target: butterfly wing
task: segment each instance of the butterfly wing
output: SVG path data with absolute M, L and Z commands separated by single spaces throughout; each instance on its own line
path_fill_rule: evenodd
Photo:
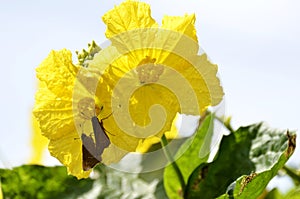
M 104 150 L 106 148 L 110 145 L 110 140 L 105 131 L 103 127 L 96 116 L 95 115 L 92 119 L 93 130 L 94 132 L 96 143 L 96 145 L 97 157 L 101 157 Z
M 83 156 L 82 162 L 82 166 L 84 171 L 87 171 L 94 167 L 94 166 L 100 162 L 101 162 L 101 157 L 98 157 L 96 153 L 96 147 L 94 141 L 90 136 L 87 136 L 84 134 L 81 135 L 82 143 L 82 158 Z
M 95 142 L 94 142 L 93 138 L 84 134 L 81 135 L 82 143 L 82 151 L 83 157 L 82 166 L 84 171 L 87 171 L 94 167 L 94 166 L 102 161 L 102 157 L 101 157 L 104 150 L 106 148 L 110 145 L 110 141 L 106 133 L 105 132 L 103 127 L 96 116 L 95 116 L 93 117 L 92 118 L 92 122 L 93 130 L 95 138 Z

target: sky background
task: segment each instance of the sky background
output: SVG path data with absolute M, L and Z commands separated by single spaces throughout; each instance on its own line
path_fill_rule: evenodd
M 190 0 L 186 1 L 156 0 L 146 0 L 151 5 L 153 18 L 159 23 L 164 15 L 182 15 L 186 13 L 196 13 L 196 25 L 199 42 L 201 46 L 213 62 L 219 65 L 219 73 L 225 92 L 225 100 L 226 114 L 233 117 L 233 126 L 236 127 L 262 121 L 266 121 L 270 126 L 283 129 L 287 128 L 299 130 L 300 66 L 300 0 L 226 0 Z M 53 48 L 57 50 L 64 48 L 70 49 L 75 55 L 75 51 L 86 47 L 88 43 L 94 40 L 99 44 L 105 41 L 105 26 L 101 19 L 103 14 L 121 1 L 110 1 L 90 0 L 82 1 L 74 0 L 28 1 L 14 0 L 6 1 L 0 0 L 0 54 L 1 62 L 0 85 L 1 95 L 0 100 L 1 117 L 0 134 L 1 138 L 0 153 L 0 167 L 10 167 L 27 163 L 30 157 L 30 141 L 31 131 L 30 120 L 36 86 L 35 69 Z M 300 167 L 300 150 L 297 149 L 289 162 L 291 166 Z M 282 179 L 272 184 L 282 187 L 287 187 L 289 183 L 286 179 Z

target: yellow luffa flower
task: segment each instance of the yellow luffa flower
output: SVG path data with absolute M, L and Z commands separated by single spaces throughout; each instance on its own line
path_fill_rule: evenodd
M 39 124 L 42 134 L 49 139 L 49 143 L 48 148 L 52 156 L 56 158 L 67 167 L 68 173 L 80 178 L 84 178 L 88 177 L 91 171 L 84 171 L 82 165 L 83 160 L 81 134 L 85 132 L 89 137 L 92 132 L 90 121 L 86 116 L 95 116 L 90 114 L 90 109 L 95 110 L 95 115 L 99 115 L 100 110 L 102 106 L 96 96 L 91 94 L 91 85 L 94 79 L 92 75 L 84 78 L 80 77 L 79 70 L 82 74 L 85 70 L 82 66 L 72 64 L 72 55 L 70 51 L 65 49 L 58 51 L 52 51 L 36 70 L 40 81 L 38 90 L 36 94 L 36 100 L 33 112 Z M 105 152 L 102 157 L 102 162 L 108 164 L 119 161 L 127 152 L 118 149 L 112 144 Z M 101 111 L 100 118 L 104 115 Z
M 39 123 L 42 134 L 50 140 L 49 147 L 49 152 L 68 168 L 69 173 L 80 178 L 87 177 L 90 171 L 83 171 L 82 162 L 82 142 L 80 138 L 83 133 L 87 135 L 93 134 L 91 117 L 97 116 L 102 123 L 106 133 L 112 143 L 104 151 L 102 155 L 102 162 L 106 164 L 119 161 L 127 152 L 144 151 L 152 143 L 158 140 L 165 132 L 173 138 L 177 136 L 171 128 L 173 120 L 177 112 L 187 114 L 200 115 L 210 106 L 216 105 L 222 100 L 223 92 L 219 80 L 216 76 L 217 66 L 209 62 L 205 54 L 197 55 L 199 48 L 194 24 L 195 20 L 195 15 L 186 15 L 182 17 L 164 17 L 161 28 L 151 17 L 149 5 L 140 2 L 126 1 L 105 14 L 102 19 L 107 25 L 106 37 L 111 40 L 112 44 L 96 54 L 94 58 L 83 67 L 72 64 L 72 55 L 68 50 L 52 51 L 37 69 L 37 76 L 40 80 L 42 85 L 37 92 L 34 113 Z
M 75 80 L 79 67 L 72 64 L 72 56 L 70 51 L 64 49 L 60 51 L 52 51 L 36 70 L 37 72 L 37 76 L 41 82 L 38 90 L 36 94 L 36 100 L 34 110 L 34 114 L 39 123 L 42 134 L 50 140 L 48 147 L 51 155 L 55 157 L 68 168 L 68 173 L 76 176 L 79 178 L 88 177 L 90 172 L 83 171 L 81 161 L 82 163 L 82 143 L 80 139 L 74 139 L 79 137 L 75 127 L 74 119 L 72 103 L 73 104 L 72 94 Z
M 102 17 L 107 26 L 106 37 L 111 40 L 112 45 L 98 53 L 89 64 L 89 71 L 97 71 L 100 77 L 95 96 L 100 96 L 107 113 L 113 113 L 113 117 L 107 119 L 106 123 L 108 132 L 122 131 L 121 135 L 129 135 L 139 140 L 139 149 L 145 150 L 143 145 L 147 146 L 155 140 L 159 140 L 162 134 L 170 130 L 172 122 L 177 112 L 196 115 L 200 115 L 210 106 L 216 105 L 223 99 L 223 91 L 218 78 L 216 77 L 217 67 L 208 60 L 206 54 L 197 55 L 199 48 L 194 24 L 195 20 L 195 15 L 186 15 L 182 17 L 165 16 L 163 19 L 161 28 L 151 17 L 149 4 L 133 1 L 126 1 L 108 12 Z M 121 149 L 128 150 L 128 138 L 120 142 L 119 135 L 110 137 Z M 107 93 L 103 92 L 105 88 L 109 88 Z

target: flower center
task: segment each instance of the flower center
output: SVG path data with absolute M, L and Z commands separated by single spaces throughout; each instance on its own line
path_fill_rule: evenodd
M 138 74 L 139 80 L 141 84 L 152 83 L 154 83 L 158 81 L 160 76 L 163 72 L 164 71 L 164 67 L 162 65 L 156 64 L 155 63 L 156 59 L 155 58 L 151 59 L 151 58 L 147 56 L 146 58 L 142 60 L 136 68 L 136 70 Z
M 100 107 L 100 109 L 95 103 L 94 99 L 87 97 L 86 97 L 82 99 L 78 102 L 78 109 L 80 116 L 81 117 L 85 119 L 90 119 L 94 116 L 97 116 L 102 109 L 104 107 Z

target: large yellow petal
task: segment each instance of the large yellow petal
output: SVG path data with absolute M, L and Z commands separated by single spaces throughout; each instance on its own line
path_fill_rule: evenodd
M 72 95 L 73 89 L 73 85 L 76 75 L 78 71 L 78 67 L 72 64 L 72 55 L 69 50 L 63 49 L 64 50 L 56 51 L 52 50 L 46 59 L 40 64 L 38 68 L 36 68 L 37 76 L 41 81 L 46 83 L 47 88 L 57 96 L 61 98 L 65 97 L 70 98 Z
M 107 12 L 102 18 L 107 27 L 106 33 L 105 33 L 107 38 L 110 38 L 118 34 L 135 29 L 141 28 L 145 28 L 156 27 L 157 25 L 155 21 L 151 16 L 151 12 L 150 7 L 148 4 L 136 1 L 129 1 L 122 2 L 119 6 L 115 6 L 115 8 Z
M 196 60 L 195 67 L 196 68 L 198 73 L 201 74 L 207 88 L 207 93 L 209 94 L 209 98 L 211 99 L 209 106 L 214 106 L 219 104 L 222 100 L 224 96 L 224 92 L 220 82 L 220 80 L 217 76 L 218 66 L 210 61 L 209 60 L 206 54 L 203 54 L 199 56 L 198 55 Z M 195 87 L 199 87 L 195 82 Z
M 171 123 L 176 113 L 180 109 L 180 105 L 175 94 L 167 88 L 161 85 L 157 84 L 150 84 L 141 87 L 135 91 L 131 97 L 129 110 L 131 114 L 133 120 L 137 124 L 142 126 L 146 126 L 151 124 L 151 125 L 156 126 L 160 123 L 156 124 L 155 125 L 155 121 L 161 120 L 161 121 L 165 120 L 167 125 L 162 129 L 162 133 L 166 131 L 166 129 L 170 129 Z M 156 135 L 158 132 L 157 133 L 151 135 Z M 166 118 L 162 117 L 166 116 Z
M 197 38 L 195 26 L 195 22 L 196 18 L 195 19 L 195 14 L 187 15 L 186 13 L 186 15 L 182 17 L 180 16 L 165 16 L 162 21 L 162 28 L 179 32 L 188 36 L 197 41 Z
M 72 55 L 70 51 L 64 49 L 59 51 L 51 51 L 47 58 L 44 60 L 36 70 L 37 72 L 37 76 L 40 80 L 39 88 L 36 94 L 36 100 L 33 112 L 39 123 L 43 135 L 49 138 L 56 138 L 72 130 L 73 126 L 72 96 L 75 78 L 78 71 L 78 67 L 72 64 Z
M 169 56 L 164 65 L 168 63 L 166 68 L 171 68 L 165 71 L 157 83 L 164 85 L 168 88 L 174 92 L 178 99 L 181 107 L 180 113 L 195 115 L 203 114 L 207 108 L 207 107 L 216 105 L 220 103 L 223 98 L 224 94 L 222 87 L 221 87 L 219 78 L 217 76 L 217 65 L 211 63 L 205 54 L 190 57 L 186 60 L 174 54 L 170 53 Z M 182 65 L 175 64 L 176 61 Z
M 40 128 L 43 135 L 50 139 L 56 139 L 66 134 L 74 129 L 74 116 L 72 106 L 73 108 L 72 101 L 72 96 L 65 96 L 64 99 L 59 96 L 57 96 L 53 93 L 41 83 L 41 85 L 36 94 L 36 101 L 34 106 L 34 110 L 33 112 L 36 118 L 39 123 Z
M 82 143 L 76 129 L 74 122 L 79 113 L 74 112 L 73 104 L 78 102 L 73 99 L 74 84 L 77 79 L 78 72 L 80 68 L 72 64 L 72 56 L 70 51 L 64 49 L 60 51 L 52 51 L 49 55 L 36 70 L 37 72 L 37 76 L 40 80 L 39 87 L 36 96 L 36 100 L 33 112 L 39 124 L 42 134 L 50 140 L 48 148 L 52 156 L 57 158 L 60 162 L 66 166 L 69 174 L 82 178 L 88 177 L 89 173 L 82 170 Z M 84 96 L 91 96 L 91 91 L 82 84 L 77 87 L 77 93 L 80 93 Z M 93 80 L 94 78 L 88 76 L 88 78 L 79 78 L 78 82 L 86 82 L 89 80 Z M 88 87 L 91 84 L 87 84 Z
M 58 139 L 54 139 L 50 140 L 49 146 L 48 148 L 52 156 L 57 158 L 60 162 L 66 166 L 69 174 L 76 176 L 78 179 L 83 178 L 87 178 L 89 175 L 91 171 L 83 171 L 82 164 L 82 144 L 81 139 L 79 139 L 77 132 L 73 131 L 75 132 L 70 132 L 67 134 L 63 136 Z
M 153 42 L 154 50 L 152 56 L 156 58 L 157 62 L 163 64 L 167 66 L 172 66 L 174 67 L 179 66 L 184 67 L 185 63 L 183 62 L 189 62 L 189 60 L 196 56 L 199 50 L 199 47 L 197 39 L 196 31 L 194 23 L 195 23 L 195 15 L 194 14 L 190 15 L 186 15 L 182 17 L 180 16 L 165 16 L 163 19 L 162 28 L 156 33 L 156 37 Z M 173 57 L 177 56 L 177 58 Z M 172 58 L 169 57 L 172 56 Z
M 161 137 L 155 136 L 151 136 L 143 140 L 140 140 L 139 144 L 136 151 L 142 153 L 146 153 L 150 148 L 153 144 L 156 144 L 160 142 L 161 141 Z M 168 140 L 170 140 L 174 139 L 178 137 L 178 130 L 176 126 L 176 123 L 178 119 L 178 115 L 177 113 L 172 123 L 170 131 L 165 132 L 165 135 Z
M 155 135 L 159 137 L 166 131 L 170 128 L 173 119 L 180 106 L 175 95 L 166 88 L 160 85 L 156 84 L 151 84 L 144 86 L 140 87 L 132 92 L 129 89 L 122 93 L 121 91 L 129 87 L 130 83 L 126 84 L 122 84 L 115 89 L 119 92 L 114 92 L 112 100 L 112 108 L 114 115 L 115 125 L 123 131 L 125 135 L 127 134 L 131 136 L 131 139 L 136 139 L 137 141 L 140 139 L 144 139 L 150 136 L 154 136 Z

